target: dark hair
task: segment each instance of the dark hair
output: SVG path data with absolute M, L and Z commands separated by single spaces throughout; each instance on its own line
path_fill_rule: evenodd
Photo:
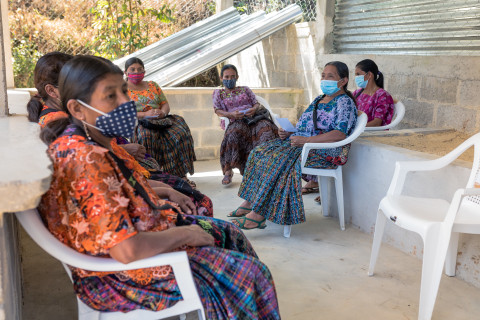
M 377 86 L 381 88 L 385 87 L 384 86 L 384 79 L 383 74 L 379 71 L 378 67 L 374 61 L 369 59 L 365 59 L 357 63 L 356 67 L 366 73 L 370 72 L 373 74 L 374 80 Z
M 220 76 L 222 79 L 224 71 L 230 69 L 235 71 L 237 76 L 238 76 L 238 72 L 236 67 L 234 65 L 230 64 L 227 64 L 222 67 Z
M 329 65 L 331 65 L 335 67 L 340 78 L 347 78 L 347 83 L 342 87 L 347 95 L 354 101 L 354 102 L 356 106 L 356 101 L 353 96 L 351 92 L 348 89 L 349 70 L 347 65 L 345 63 L 338 61 L 331 61 L 326 64 L 325 67 Z
M 129 67 L 134 64 L 136 63 L 140 64 L 144 69 L 144 64 L 142 60 L 136 57 L 131 57 L 133 58 L 129 58 L 125 63 L 125 73 Z
M 109 74 L 114 74 L 123 75 L 122 71 L 110 61 L 101 57 L 84 55 L 82 56 L 76 56 L 65 64 L 60 73 L 58 83 L 61 96 L 62 110 L 70 115 L 67 106 L 67 102 L 72 99 L 79 99 L 90 104 L 91 97 L 97 86 L 98 82 L 105 78 Z M 40 136 L 43 141 L 48 144 L 54 141 L 58 136 L 73 119 L 62 119 L 53 121 L 46 126 L 41 132 Z
M 34 71 L 34 83 L 37 90 L 38 94 L 31 98 L 27 104 L 28 118 L 30 122 L 38 122 L 43 105 L 42 101 L 45 102 L 50 98 L 44 87 L 49 84 L 56 86 L 58 86 L 58 79 L 60 71 L 65 63 L 72 59 L 74 57 L 69 54 L 58 52 L 51 52 L 41 57 L 37 62 Z

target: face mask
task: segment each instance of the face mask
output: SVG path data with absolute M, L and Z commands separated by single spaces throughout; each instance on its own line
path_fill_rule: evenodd
M 321 89 L 324 94 L 328 95 L 332 95 L 336 93 L 341 89 L 337 87 L 338 81 L 332 80 L 321 80 Z
M 236 79 L 232 79 L 228 80 L 223 80 L 223 84 L 226 88 L 231 89 L 235 88 L 236 83 Z
M 102 112 L 80 100 L 76 99 L 79 103 L 88 108 L 101 114 L 96 120 L 95 126 L 84 122 L 83 123 L 100 131 L 105 137 L 132 137 L 137 121 L 137 115 L 136 106 L 133 101 L 129 101 L 120 105 L 109 113 Z
M 364 76 L 366 75 L 360 75 L 355 77 L 355 80 L 357 87 L 362 88 L 366 88 L 367 84 L 368 84 L 368 80 L 364 80 Z
M 144 78 L 145 74 L 146 73 L 139 73 L 137 74 L 128 74 L 128 80 L 134 84 L 135 85 L 139 84 Z

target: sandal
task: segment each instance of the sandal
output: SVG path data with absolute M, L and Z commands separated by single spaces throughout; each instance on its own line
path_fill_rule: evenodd
M 245 217 L 241 217 L 243 218 L 233 220 L 232 222 L 236 221 L 238 224 L 237 226 L 241 229 L 245 230 L 260 229 L 264 229 L 266 228 L 266 224 L 264 224 L 266 220 L 266 218 L 262 219 L 264 220 L 259 221 Z M 244 226 L 247 220 L 253 222 L 257 224 L 255 227 L 249 228 L 245 228 L 245 226 Z
M 319 187 L 302 187 L 302 195 L 314 193 L 318 193 L 319 191 Z
M 320 204 L 321 204 L 321 198 L 322 197 L 318 196 L 313 200 L 316 202 Z
M 225 174 L 222 180 L 222 185 L 227 185 L 231 183 L 232 182 L 233 172 L 230 174 Z
M 229 217 L 243 217 L 247 214 L 253 209 L 249 208 L 248 208 L 240 206 L 235 210 L 226 216 Z M 242 214 L 237 214 L 237 212 L 239 209 L 243 210 L 248 210 Z

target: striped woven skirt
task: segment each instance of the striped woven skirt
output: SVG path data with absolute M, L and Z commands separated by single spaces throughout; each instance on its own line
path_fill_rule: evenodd
M 187 173 L 194 174 L 194 168 L 193 163 L 196 159 L 194 148 L 194 144 L 189 127 L 181 116 L 175 115 L 167 116 L 172 120 L 173 125 L 165 129 L 159 130 L 153 130 L 147 129 L 140 125 L 136 127 L 132 142 L 141 144 L 145 147 L 147 152 L 157 161 L 164 171 L 183 178 Z
M 189 220 L 193 219 L 205 229 L 203 221 L 221 231 L 223 247 L 195 247 L 187 250 L 193 276 L 200 297 L 206 313 L 206 319 L 212 320 L 245 319 L 280 319 L 278 304 L 274 283 L 270 271 L 257 257 L 255 252 L 247 239 L 237 227 L 230 223 L 212 218 L 193 216 L 186 216 Z M 160 280 L 142 286 L 129 279 L 120 279 L 113 275 L 102 277 L 91 277 L 81 278 L 73 274 L 75 291 L 82 301 L 96 310 L 126 312 L 137 309 L 159 310 L 173 306 L 182 299 L 176 283 L 173 273 Z
M 305 222 L 305 214 L 301 191 L 301 157 L 302 147 L 292 147 L 289 140 L 275 139 L 259 146 L 250 153 L 238 195 L 252 204 L 252 210 L 273 222 L 282 225 L 292 225 Z M 330 169 L 346 163 L 349 146 L 345 148 L 340 148 L 311 151 L 307 159 L 306 166 L 309 167 Z
M 247 125 L 244 121 L 239 120 L 230 122 L 225 132 L 224 138 L 221 144 L 220 153 L 220 161 L 223 173 L 237 167 L 242 175 L 243 175 L 246 163 L 249 155 L 252 150 L 259 145 L 267 141 L 274 139 L 278 137 L 278 128 L 271 121 L 265 120 L 261 120 L 253 125 Z

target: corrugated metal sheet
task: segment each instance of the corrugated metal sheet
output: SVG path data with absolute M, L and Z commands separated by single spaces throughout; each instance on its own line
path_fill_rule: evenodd
M 406 54 L 431 55 L 480 55 L 480 0 L 457 0 L 453 1 L 415 0 L 337 0 L 336 5 L 334 23 L 334 46 L 337 53 Z
M 123 69 L 125 61 L 132 56 L 139 57 L 145 63 L 146 75 L 145 79 L 155 81 L 161 86 L 173 86 L 183 82 L 206 70 L 241 51 L 286 26 L 296 21 L 302 17 L 302 9 L 297 5 L 293 4 L 277 12 L 266 14 L 262 11 L 249 15 L 240 15 L 236 9 L 231 8 L 187 28 L 173 35 L 124 58 L 114 61 L 117 65 Z

